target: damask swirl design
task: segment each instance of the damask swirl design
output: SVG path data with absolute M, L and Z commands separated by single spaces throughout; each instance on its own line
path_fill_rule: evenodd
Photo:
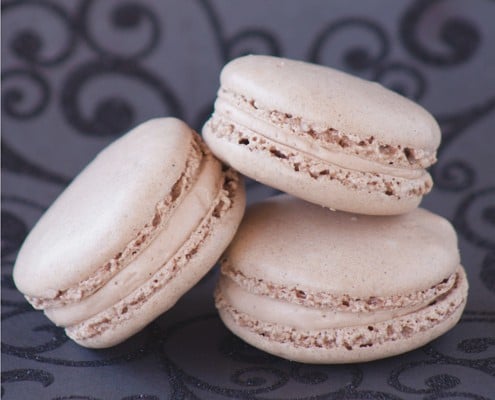
M 22 382 L 29 381 L 38 382 L 45 387 L 51 384 L 54 380 L 54 376 L 50 373 L 43 370 L 37 369 L 18 369 L 16 370 L 11 370 L 2 372 L 2 376 L 1 381 L 2 385 L 1 390 L 1 396 L 3 397 L 5 390 L 3 386 L 4 383 L 18 382 Z
M 495 202 L 495 186 L 486 188 L 473 192 L 466 196 L 459 206 L 454 217 L 454 224 L 458 231 L 468 240 L 474 244 L 489 250 L 495 250 L 495 226 L 493 218 L 493 213 Z
M 484 374 L 487 382 L 495 378 L 495 357 L 491 356 L 483 356 L 485 352 L 489 353 L 490 347 L 495 345 L 495 337 L 479 337 L 461 340 L 457 345 L 457 350 L 469 356 L 470 357 L 457 357 L 446 354 L 436 349 L 431 345 L 424 346 L 424 351 L 428 359 L 426 359 L 405 364 L 392 371 L 389 378 L 388 383 L 393 387 L 404 393 L 427 395 L 422 398 L 432 399 L 453 398 L 464 398 L 485 400 L 489 397 L 472 392 L 466 392 L 458 388 L 462 383 L 462 379 L 458 376 L 446 373 L 436 373 L 424 379 L 424 386 L 420 387 L 416 387 L 403 382 L 404 377 L 408 372 L 415 371 L 420 373 L 420 376 L 430 370 L 428 367 L 433 366 L 448 365 L 455 366 L 457 372 L 461 371 L 465 368 L 477 370 Z M 470 321 L 474 324 L 483 321 L 493 324 L 495 320 L 487 318 L 486 316 Z M 489 387 L 482 387 L 483 391 L 490 392 Z M 463 319 L 464 324 L 468 321 Z
M 291 366 L 291 370 L 290 375 L 293 380 L 304 384 L 317 385 L 326 382 L 331 378 L 331 374 L 327 366 L 327 372 L 324 367 L 319 367 L 297 363 L 293 363 Z M 342 367 L 348 370 L 350 377 L 350 381 L 339 390 L 341 391 L 353 391 L 361 385 L 363 377 L 363 372 L 358 366 L 354 365 Z
M 25 301 L 12 301 L 2 299 L 2 312 L 1 319 L 3 325 L 15 323 L 15 319 L 22 324 L 26 321 L 29 314 L 35 316 L 27 328 L 34 332 L 43 333 L 37 336 L 42 342 L 28 346 L 9 343 L 4 341 L 7 335 L 2 336 L 1 350 L 4 355 L 12 356 L 27 360 L 30 360 L 47 365 L 55 365 L 67 367 L 82 367 L 86 368 L 107 367 L 112 365 L 132 362 L 140 359 L 149 354 L 155 346 L 156 338 L 156 332 L 150 329 L 127 346 L 112 352 L 108 356 L 95 354 L 88 360 L 68 358 L 68 353 L 61 357 L 56 355 L 63 351 L 63 346 L 71 345 L 63 329 L 55 326 L 37 312 Z M 2 290 L 13 289 L 13 281 L 2 278 Z
M 374 80 L 402 95 L 407 97 L 417 102 L 421 100 L 425 93 L 427 84 L 424 75 L 417 69 L 411 66 L 400 63 L 395 63 L 391 62 L 377 68 L 373 77 Z
M 433 172 L 434 180 L 436 187 L 445 190 L 457 192 L 465 190 L 473 186 L 475 182 L 475 172 L 469 164 L 462 160 L 458 159 L 445 161 L 440 160 L 439 164 L 432 167 L 431 171 Z
M 285 385 L 289 378 L 281 371 L 273 368 L 265 367 L 256 367 L 250 367 L 234 371 L 230 377 L 231 382 L 237 385 L 251 388 L 246 393 L 247 395 L 256 393 L 274 390 Z
M 390 51 L 390 45 L 389 38 L 381 26 L 373 21 L 363 18 L 348 18 L 332 23 L 321 31 L 315 39 L 309 51 L 308 57 L 310 61 L 320 64 L 330 64 L 325 58 L 326 49 L 332 49 L 331 44 L 338 41 L 338 36 L 355 31 L 359 32 L 359 37 L 363 40 L 373 38 L 376 48 L 372 51 L 369 45 L 365 47 L 361 41 L 357 40 L 357 35 L 353 40 L 357 43 L 351 46 L 347 45 L 340 56 L 340 60 L 345 68 L 358 73 L 364 70 L 369 69 L 378 65 L 387 57 Z
M 277 39 L 273 34 L 266 30 L 262 29 L 247 28 L 238 32 L 229 38 L 224 32 L 221 22 L 212 4 L 207 0 L 199 0 L 199 3 L 203 8 L 213 30 L 222 60 L 225 63 L 231 59 L 239 56 L 251 53 L 273 55 L 277 56 L 281 55 L 280 46 Z
M 110 2 L 103 3 L 92 0 L 85 0 L 81 4 L 78 14 L 81 34 L 92 49 L 97 52 L 100 56 L 105 58 L 130 59 L 137 61 L 141 58 L 145 57 L 155 50 L 161 35 L 161 30 L 160 23 L 154 13 L 148 8 L 137 2 L 114 2 L 108 13 L 107 19 L 111 27 L 121 31 L 136 31 L 140 28 L 147 27 L 147 37 L 140 46 L 130 52 L 126 45 L 122 46 L 124 51 L 115 52 L 115 41 L 109 45 L 104 44 L 105 37 L 95 37 L 91 31 L 92 27 L 100 25 L 93 23 L 91 16 L 101 14 L 101 9 L 108 5 Z M 126 35 L 133 37 L 132 33 L 125 32 Z M 97 7 L 99 10 L 92 10 Z
M 310 7 L 294 0 L 288 0 L 278 14 L 267 17 L 263 1 L 239 2 L 239 14 L 226 2 L 195 0 L 186 2 L 143 0 L 117 1 L 9 0 L 2 2 L 2 345 L 2 399 L 21 399 L 29 391 L 33 398 L 60 400 L 107 400 L 95 389 L 110 382 L 115 391 L 112 398 L 123 400 L 226 398 L 259 399 L 491 399 L 495 390 L 495 188 L 487 149 L 495 146 L 490 126 L 495 110 L 495 97 L 489 40 L 495 33 L 487 15 L 495 6 L 493 1 L 410 0 L 379 9 L 383 2 L 372 0 L 356 7 L 346 2 L 316 2 Z M 438 119 L 443 133 L 438 162 L 431 170 L 435 185 L 425 204 L 437 207 L 454 222 L 462 248 L 469 248 L 462 258 L 469 275 L 472 294 L 459 325 L 445 336 L 414 352 L 372 363 L 348 365 L 307 365 L 289 362 L 256 349 L 229 333 L 216 314 L 211 296 L 217 270 L 207 275 L 200 284 L 171 310 L 127 342 L 105 351 L 84 350 L 68 340 L 63 330 L 52 325 L 40 312 L 34 311 L 16 290 L 11 274 L 15 256 L 28 231 L 57 193 L 74 177 L 64 163 L 47 163 L 20 147 L 18 138 L 34 130 L 56 154 L 71 157 L 94 154 L 96 144 L 102 145 L 147 118 L 167 115 L 183 118 L 199 131 L 211 112 L 221 66 L 230 59 L 248 53 L 279 55 L 301 54 L 309 61 L 336 67 L 380 83 L 426 106 Z M 252 202 L 277 192 L 246 178 L 248 197 Z M 81 379 L 72 385 L 77 391 L 64 388 L 66 379 Z M 199 80 L 207 85 L 197 90 L 189 81 Z M 182 37 L 186 31 L 194 41 L 194 46 Z M 29 151 L 41 142 L 24 143 Z M 455 107 L 449 107 L 450 95 L 456 98 Z M 184 74 L 188 79 L 177 79 L 177 73 Z M 293 35 L 296 26 L 302 34 Z
M 495 323 L 495 311 L 479 311 L 465 310 L 461 320 L 465 322 L 480 322 Z M 469 343 L 473 343 L 475 342 L 471 342 Z
M 224 41 L 223 46 L 225 46 L 227 58 L 230 59 L 253 53 L 259 54 L 280 55 L 280 49 L 277 40 L 267 31 L 251 29 L 247 29 L 237 33 L 228 40 Z
M 24 69 L 13 69 L 2 72 L 2 111 L 7 115 L 14 118 L 23 120 L 33 118 L 43 113 L 50 100 L 51 92 L 48 82 L 38 73 L 32 70 Z
M 486 338 L 482 338 L 468 339 L 463 341 L 458 344 L 458 349 L 463 351 L 466 353 L 480 353 L 488 350 L 489 346 L 495 346 L 495 338 L 488 337 Z
M 328 379 L 328 375 L 319 369 L 315 368 L 311 368 L 311 366 L 306 366 L 302 364 L 295 364 L 291 370 L 291 378 L 298 382 L 306 384 L 318 384 L 324 382 Z
M 65 334 L 62 328 L 55 327 L 53 324 L 48 323 L 29 327 L 35 332 L 44 332 L 43 336 L 47 338 L 45 342 L 31 346 L 22 346 L 10 344 L 2 341 L 2 353 L 7 355 L 14 356 L 44 364 L 59 365 L 69 367 L 100 367 L 130 362 L 145 356 L 150 349 L 150 340 L 145 338 L 144 343 L 131 350 L 127 349 L 121 354 L 115 353 L 108 357 L 88 360 L 78 360 L 62 358 L 51 356 L 45 356 L 44 353 L 50 353 L 58 349 L 67 344 L 69 339 Z M 36 312 L 25 302 L 20 302 L 2 301 L 2 309 L 7 311 L 2 311 L 2 323 L 17 318 L 22 317 L 27 313 Z
M 476 52 L 481 40 L 480 32 L 474 23 L 462 17 L 462 15 L 445 19 L 439 24 L 438 33 L 438 38 L 446 50 L 442 51 L 438 51 L 428 47 L 428 40 L 419 37 L 421 32 L 421 20 L 426 15 L 434 13 L 433 9 L 443 3 L 448 7 L 446 0 L 417 0 L 406 11 L 403 15 L 400 25 L 400 36 L 406 49 L 412 53 L 415 57 L 426 63 L 439 67 L 444 67 L 451 66 L 468 61 Z
M 491 92 L 490 95 L 485 101 L 471 105 L 465 109 L 451 114 L 446 114 L 438 115 L 437 118 L 441 127 L 442 133 L 442 145 L 440 149 L 440 154 L 460 135 L 467 129 L 471 127 L 475 123 L 481 119 L 491 114 L 495 109 L 495 97 Z
M 483 103 L 475 105 L 466 110 L 450 115 L 441 115 L 437 117 L 442 131 L 442 144 L 438 152 L 439 160 L 431 169 L 436 187 L 445 190 L 457 192 L 465 190 L 473 186 L 475 182 L 475 172 L 471 166 L 466 162 L 462 160 L 446 160 L 442 156 L 457 138 L 476 122 L 488 115 L 495 110 L 495 97 L 492 97 Z
M 33 328 L 33 331 L 40 332 L 49 332 L 50 340 L 40 345 L 19 347 L 7 344 L 2 342 L 2 352 L 9 354 L 14 354 L 22 357 L 27 354 L 37 354 L 52 350 L 57 348 L 64 344 L 68 339 L 60 328 L 56 328 L 55 326 L 49 324 L 47 325 L 40 325 Z M 18 316 L 28 312 L 32 312 L 31 308 L 24 302 L 6 301 L 2 301 L 2 308 L 7 308 L 11 310 L 2 313 L 2 321 L 7 320 L 10 318 Z
M 229 37 L 225 33 L 219 17 L 211 3 L 207 0 L 197 0 L 204 11 L 213 32 L 220 57 L 223 64 L 234 58 L 251 53 L 256 54 L 264 54 L 277 56 L 281 56 L 281 50 L 279 42 L 275 35 L 267 30 L 256 28 L 247 28 L 239 31 Z M 193 126 L 197 131 L 201 131 L 201 128 L 213 111 L 213 98 L 209 105 L 205 108 L 199 111 L 194 121 Z
M 76 32 L 73 28 L 73 22 L 66 10 L 58 4 L 48 1 L 31 0 L 21 1 L 8 1 L 2 2 L 2 11 L 3 15 L 8 17 L 9 13 L 22 12 L 24 8 L 32 11 L 36 8 L 41 13 L 39 17 L 43 19 L 51 25 L 51 29 L 53 29 L 53 24 L 57 24 L 65 34 L 59 35 L 59 38 L 64 38 L 64 44 L 58 45 L 56 50 L 52 50 L 53 42 L 53 35 L 48 35 L 34 29 L 35 26 L 39 29 L 45 25 L 31 23 L 33 22 L 26 19 L 25 26 L 18 27 L 15 35 L 9 44 L 12 51 L 17 57 L 29 64 L 46 67 L 57 65 L 67 60 L 75 49 Z
M 203 392 L 214 393 L 222 397 L 235 398 L 263 399 L 276 397 L 279 390 L 291 384 L 299 386 L 298 393 L 285 398 L 302 400 L 317 399 L 370 399 L 399 400 L 398 396 L 384 392 L 362 389 L 363 372 L 358 365 L 340 366 L 314 366 L 291 362 L 264 353 L 237 339 L 222 326 L 217 315 L 212 313 L 183 321 L 169 328 L 163 338 L 161 360 L 169 375 L 169 379 L 173 390 L 171 398 L 178 399 L 200 399 Z M 174 347 L 178 337 L 183 337 L 187 345 L 191 333 L 202 331 L 207 326 L 221 327 L 221 335 L 211 335 L 213 342 L 203 346 L 198 356 L 216 363 L 219 354 L 227 361 L 234 360 L 236 367 L 225 373 L 223 385 L 203 380 L 200 376 L 186 371 L 174 357 L 180 356 L 180 352 L 167 350 L 168 346 Z M 211 349 L 217 347 L 222 350 L 216 354 L 211 354 Z M 239 352 L 239 347 L 243 347 L 241 356 Z M 248 367 L 238 367 L 246 363 Z M 216 332 L 217 328 L 207 329 Z
M 121 76 L 136 82 L 141 82 L 150 90 L 157 93 L 160 101 L 164 107 L 162 115 L 173 115 L 180 119 L 182 115 L 182 107 L 173 93 L 162 80 L 150 72 L 131 62 L 114 60 L 107 62 L 100 62 L 96 61 L 83 64 L 70 73 L 61 92 L 60 101 L 65 118 L 82 133 L 88 135 L 96 135 L 100 136 L 120 134 L 130 129 L 137 124 L 136 117 L 136 106 L 132 106 L 131 102 L 138 103 L 133 94 L 123 92 L 120 96 L 105 97 L 97 102 L 91 117 L 86 117 L 81 110 L 80 97 L 85 85 L 91 80 L 104 76 Z
M 222 386 L 206 382 L 199 377 L 189 374 L 185 371 L 175 362 L 171 358 L 170 354 L 165 348 L 167 345 L 167 341 L 196 323 L 200 323 L 209 322 L 213 319 L 218 319 L 217 315 L 207 315 L 182 322 L 168 329 L 167 335 L 164 337 L 161 354 L 161 359 L 164 366 L 168 371 L 173 391 L 172 398 L 196 398 L 193 388 L 235 398 L 244 397 L 251 397 L 278 389 L 286 384 L 289 378 L 282 370 L 266 365 L 257 365 L 245 368 L 236 369 L 230 372 L 226 379 L 231 384 Z
M 164 338 L 161 359 L 169 374 L 173 390 L 173 398 L 196 398 L 192 388 L 210 392 L 225 396 L 237 398 L 255 398 L 259 395 L 277 390 L 287 384 L 289 380 L 289 375 L 281 369 L 272 365 L 278 361 L 275 357 L 271 357 L 272 361 L 267 363 L 262 361 L 260 365 L 256 362 L 252 366 L 234 369 L 224 378 L 228 383 L 221 385 L 209 383 L 185 371 L 172 359 L 170 354 L 166 349 L 169 341 L 174 339 L 174 335 L 185 335 L 195 324 L 210 325 L 213 320 L 218 327 L 218 317 L 215 313 L 184 321 L 168 329 L 167 334 Z M 225 353 L 225 339 L 219 343 L 224 357 L 230 355 Z M 245 357 L 237 355 L 232 355 L 236 361 L 247 362 Z M 228 342 L 237 347 L 235 339 L 229 338 Z M 252 353 L 262 353 L 256 349 L 252 349 Z M 257 360 L 251 356 L 247 360 Z
M 414 66 L 389 59 L 391 45 L 389 41 L 389 37 L 383 28 L 375 22 L 365 18 L 348 18 L 329 25 L 317 35 L 309 52 L 309 60 L 316 63 L 337 66 L 342 65 L 344 69 L 366 76 L 401 94 L 418 102 L 425 93 L 427 85 L 424 75 Z M 334 45 L 339 43 L 339 38 L 351 34 L 355 34 L 354 40 L 357 44 L 349 45 L 335 54 Z M 374 46 L 363 45 L 373 39 Z M 361 42 L 356 38 L 361 37 Z M 359 31 L 359 36 L 355 33 Z M 329 58 L 327 61 L 327 53 Z

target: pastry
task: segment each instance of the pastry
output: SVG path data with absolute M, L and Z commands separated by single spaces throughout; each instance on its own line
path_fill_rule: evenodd
M 373 215 L 389 215 L 407 212 L 417 207 L 423 196 L 432 188 L 432 179 L 426 169 L 436 161 L 436 151 L 440 142 L 440 130 L 436 121 L 425 109 L 411 101 L 379 85 L 324 66 L 269 56 L 250 55 L 233 60 L 223 68 L 214 112 L 203 128 L 203 136 L 212 151 L 221 159 L 243 174 L 258 181 L 311 202 L 330 208 Z
M 243 215 L 245 204 L 244 187 L 237 174 L 229 168 L 225 168 L 209 151 L 199 136 L 181 121 L 173 118 L 160 118 L 143 123 L 104 149 L 73 181 L 46 212 L 28 235 L 18 255 L 13 274 L 16 286 L 36 309 L 43 309 L 46 315 L 59 326 L 63 326 L 68 336 L 83 346 L 97 348 L 113 346 L 131 336 L 169 308 L 213 266 L 232 238 Z
M 459 320 L 466 303 L 468 286 L 464 269 L 460 264 L 456 233 L 446 219 L 420 208 L 403 215 L 385 217 L 361 215 L 337 211 L 333 212 L 288 195 L 280 195 L 249 207 L 233 241 L 222 258 L 221 274 L 215 293 L 216 305 L 222 320 L 231 331 L 248 343 L 269 353 L 291 360 L 308 363 L 345 363 L 369 361 L 400 354 L 424 345 L 451 329 Z

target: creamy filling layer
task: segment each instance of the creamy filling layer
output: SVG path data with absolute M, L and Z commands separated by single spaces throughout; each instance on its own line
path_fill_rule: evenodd
M 70 337 L 76 340 L 85 340 L 101 334 L 120 323 L 131 318 L 134 313 L 140 312 L 141 307 L 156 293 L 170 282 L 198 251 L 200 247 L 212 232 L 213 227 L 225 213 L 232 208 L 235 194 L 240 183 L 237 173 L 231 169 L 227 169 L 224 173 L 220 189 L 208 212 L 199 225 L 173 257 L 169 260 L 140 287 L 108 309 L 80 323 L 67 327 L 66 332 Z
M 337 165 L 308 154 L 298 149 L 275 142 L 261 135 L 246 127 L 235 125 L 230 121 L 221 117 L 214 115 L 207 123 L 204 129 L 208 130 L 214 135 L 237 145 L 243 145 L 248 151 L 264 153 L 268 157 L 274 157 L 298 173 L 305 173 L 313 179 L 320 180 L 334 180 L 349 188 L 356 190 L 372 192 L 380 192 L 388 196 L 392 196 L 398 199 L 402 198 L 422 196 L 430 191 L 433 183 L 430 175 L 425 170 L 415 171 L 421 175 L 415 179 L 410 179 L 392 175 L 388 175 L 377 172 L 358 171 Z
M 126 245 L 115 257 L 96 269 L 90 276 L 76 285 L 62 290 L 54 291 L 54 296 L 49 298 L 43 297 L 25 296 L 35 309 L 44 309 L 52 307 L 58 307 L 79 301 L 91 295 L 103 286 L 116 274 L 133 261 L 140 252 L 149 245 L 152 241 L 168 223 L 169 219 L 191 188 L 198 175 L 202 159 L 209 151 L 203 143 L 198 135 L 194 133 L 190 151 L 183 174 L 177 180 L 168 196 L 156 205 L 155 213 L 152 220 L 146 223 L 133 240 Z
M 221 314 L 232 320 L 235 325 L 245 328 L 255 334 L 280 343 L 287 343 L 297 347 L 312 348 L 331 348 L 342 347 L 350 350 L 357 348 L 369 347 L 391 341 L 409 338 L 417 333 L 426 331 L 448 319 L 461 308 L 465 306 L 467 289 L 467 283 L 464 271 L 461 267 L 456 275 L 456 281 L 453 288 L 425 306 L 403 315 L 384 320 L 364 321 L 360 324 L 349 326 L 334 326 L 332 322 L 325 327 L 320 317 L 317 323 L 311 322 L 306 326 L 292 326 L 290 319 L 281 322 L 275 311 L 269 319 L 263 320 L 238 309 L 227 300 L 220 285 L 215 294 L 215 303 Z M 272 322 L 275 317 L 278 322 Z
M 146 282 L 164 263 L 171 258 L 187 240 L 198 226 L 203 218 L 208 212 L 218 193 L 222 183 L 221 164 L 210 155 L 206 155 L 198 178 L 169 220 L 168 224 L 148 247 L 141 252 L 140 256 L 130 263 L 112 278 L 99 290 L 92 295 L 79 302 L 55 308 L 47 308 L 44 313 L 56 324 L 60 326 L 68 326 L 82 321 L 108 308 Z
M 353 152 L 346 152 L 341 149 L 329 148 L 329 146 L 324 146 L 317 140 L 296 134 L 283 128 L 260 119 L 254 118 L 246 112 L 235 108 L 235 107 L 219 98 L 216 103 L 215 117 L 228 121 L 243 128 L 238 130 L 244 130 L 248 129 L 279 145 L 284 145 L 291 149 L 296 150 L 315 157 L 328 163 L 350 170 L 377 173 L 400 177 L 407 179 L 419 179 L 424 173 L 424 168 L 418 167 L 394 165 L 395 161 L 384 163 L 372 158 L 365 158 Z
M 280 132 L 285 132 L 292 138 L 298 137 L 308 142 L 317 142 L 320 147 L 375 161 L 384 165 L 392 165 L 396 167 L 417 168 L 421 169 L 426 168 L 436 162 L 436 151 L 419 149 L 408 146 L 394 145 L 380 142 L 371 135 L 358 135 L 351 132 L 341 132 L 329 126 L 322 126 L 305 120 L 301 117 L 284 113 L 276 110 L 271 110 L 251 99 L 227 89 L 221 88 L 218 93 L 217 100 L 215 104 L 215 112 L 232 114 L 232 109 L 246 113 L 262 121 L 267 121 L 271 125 L 278 128 Z M 238 114 L 234 113 L 236 119 Z
M 418 304 L 414 306 L 384 310 L 376 310 L 372 312 L 348 312 L 330 308 L 311 308 L 247 292 L 233 281 L 223 276 L 219 284 L 224 301 L 240 313 L 253 316 L 260 320 L 297 329 L 316 330 L 357 326 L 370 323 L 388 320 L 411 313 L 427 305 L 427 304 Z
M 246 292 L 307 307 L 319 309 L 330 309 L 337 311 L 359 313 L 380 310 L 390 310 L 408 308 L 414 308 L 428 303 L 452 289 L 456 281 L 456 273 L 451 275 L 432 287 L 405 295 L 397 295 L 385 297 L 379 296 L 374 296 L 366 298 L 358 298 L 347 295 L 336 295 L 332 293 L 317 291 L 307 287 L 282 285 L 256 278 L 250 277 L 233 268 L 227 260 L 223 260 L 221 267 L 222 274 L 234 282 Z

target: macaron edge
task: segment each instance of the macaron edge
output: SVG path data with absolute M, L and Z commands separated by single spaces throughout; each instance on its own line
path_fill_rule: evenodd
M 207 123 L 203 128 L 203 138 L 215 155 L 226 163 L 252 179 L 313 203 L 326 207 L 351 212 L 358 212 L 373 215 L 394 215 L 408 212 L 418 207 L 424 194 L 430 191 L 432 183 L 429 173 L 423 184 L 424 189 L 412 190 L 409 196 L 394 196 L 393 191 L 389 192 L 391 185 L 384 184 L 381 191 L 376 189 L 375 180 L 380 181 L 380 175 L 374 179 L 366 180 L 366 186 L 360 189 L 348 178 L 360 172 L 340 169 L 344 178 L 342 181 L 332 178 L 329 171 L 330 164 L 311 175 L 311 171 L 301 171 L 297 166 L 288 164 L 286 157 L 277 155 L 285 152 L 269 149 L 262 152 L 251 151 L 245 146 L 239 145 L 224 138 L 220 138 L 212 131 Z
M 328 329 L 328 333 L 342 343 L 331 348 L 298 346 L 291 342 L 274 341 L 267 332 L 258 333 L 248 326 L 241 326 L 233 316 L 232 310 L 228 309 L 229 305 L 224 303 L 220 293 L 216 291 L 216 303 L 220 317 L 229 330 L 250 344 L 267 352 L 290 360 L 308 363 L 345 363 L 370 361 L 400 354 L 417 348 L 439 337 L 455 326 L 460 319 L 467 300 L 468 284 L 464 269 L 459 265 L 458 273 L 459 279 L 454 289 L 428 306 L 410 314 L 391 320 L 378 323 L 379 329 L 369 324 L 359 327 Z M 386 340 L 388 327 L 392 325 L 395 321 L 404 322 L 406 327 L 413 323 L 420 323 L 420 329 L 416 332 L 410 327 L 404 330 L 404 334 L 400 336 L 402 332 L 398 332 L 399 336 L 391 340 Z M 303 332 L 289 327 L 285 328 L 278 325 L 278 328 L 307 339 L 311 332 Z M 356 347 L 342 339 L 348 334 L 365 341 Z M 372 330 L 372 336 L 376 336 L 381 328 L 381 340 L 378 344 L 366 339 Z M 441 319 L 431 326 L 430 315 L 438 315 Z M 252 317 L 252 324 L 258 328 L 262 324 Z M 318 335 L 321 331 L 316 331 L 311 333 Z
M 221 191 L 231 199 L 231 205 L 226 209 L 223 201 L 220 196 L 215 199 L 214 203 L 196 231 L 190 238 L 200 235 L 196 241 L 189 240 L 181 247 L 174 257 L 163 266 L 142 286 L 108 309 L 78 324 L 66 328 L 66 334 L 83 347 L 102 348 L 114 346 L 141 330 L 150 322 L 173 306 L 180 297 L 200 280 L 214 265 L 227 245 L 233 237 L 244 213 L 245 205 L 245 192 L 242 178 L 234 171 L 227 168 L 224 172 L 224 180 Z M 158 286 L 148 297 L 139 296 L 141 292 L 146 291 L 145 287 L 153 284 Z M 175 264 L 182 264 L 174 270 L 172 275 L 167 278 L 169 267 Z M 134 296 L 140 298 L 138 303 L 132 304 Z M 212 220 L 217 222 L 208 228 Z M 166 277 L 165 281 L 160 279 Z

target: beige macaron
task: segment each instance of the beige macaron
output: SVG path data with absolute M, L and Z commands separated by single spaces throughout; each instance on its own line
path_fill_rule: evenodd
M 211 269 L 232 238 L 244 213 L 245 197 L 243 184 L 233 170 L 223 167 L 205 146 L 200 137 L 181 121 L 173 118 L 161 118 L 143 123 L 104 149 L 73 181 L 39 220 L 26 239 L 18 255 L 13 274 L 16 286 L 36 308 L 43 309 L 48 317 L 58 325 L 64 327 L 68 336 L 83 346 L 97 348 L 113 346 L 131 336 L 169 308 Z
M 400 214 L 414 209 L 432 186 L 432 178 L 425 169 L 435 162 L 441 134 L 437 122 L 425 109 L 411 101 L 379 85 L 327 67 L 275 57 L 250 55 L 233 60 L 223 68 L 214 112 L 203 128 L 203 135 L 211 150 L 221 159 L 245 175 L 263 183 L 317 204 L 345 211 L 376 215 Z
M 215 295 L 216 304 L 222 320 L 233 333 L 252 345 L 269 353 L 288 359 L 308 363 L 345 363 L 369 361 L 400 354 L 424 345 L 451 329 L 459 320 L 466 303 L 468 286 L 465 273 L 460 263 L 456 234 L 448 221 L 423 209 L 417 209 L 407 214 L 386 217 L 368 216 L 329 210 L 284 194 L 250 206 L 234 239 L 222 259 L 221 274 Z

